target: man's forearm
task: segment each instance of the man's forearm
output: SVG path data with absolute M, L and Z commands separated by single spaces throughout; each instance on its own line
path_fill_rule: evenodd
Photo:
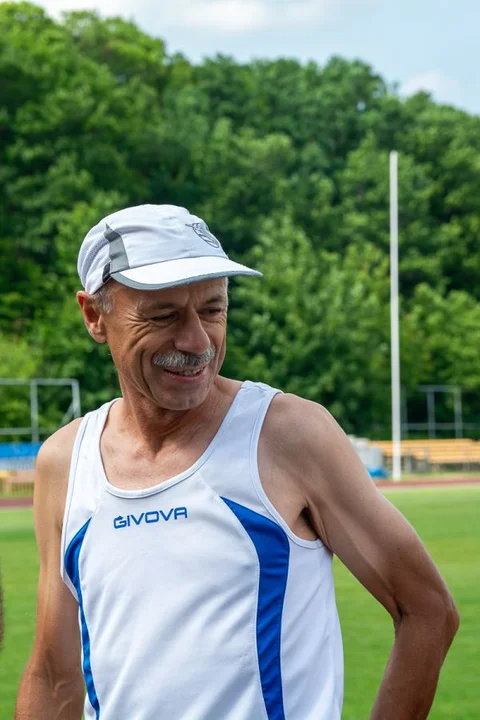
M 407 616 L 403 617 L 397 625 L 395 641 L 371 716 L 369 720 L 426 720 L 434 698 L 441 668 L 458 626 L 458 615 L 453 611 L 440 618 L 419 619 Z
M 36 672 L 27 667 L 21 682 L 17 699 L 14 720 L 81 720 L 83 712 L 84 696 L 84 686 L 81 677 L 68 680 L 60 680 L 54 683 L 50 682 L 47 675 Z

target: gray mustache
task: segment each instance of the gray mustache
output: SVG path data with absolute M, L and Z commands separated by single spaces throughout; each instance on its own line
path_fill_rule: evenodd
M 153 359 L 153 364 L 159 367 L 166 368 L 170 368 L 179 370 L 187 368 L 192 368 L 207 364 L 216 356 L 216 349 L 214 345 L 211 345 L 209 349 L 204 353 L 200 355 L 178 351 L 172 351 L 169 353 L 162 355 L 155 355 Z

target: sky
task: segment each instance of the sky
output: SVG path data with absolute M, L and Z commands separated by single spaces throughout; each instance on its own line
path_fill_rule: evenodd
M 333 54 L 351 59 L 358 58 L 370 64 L 390 85 L 397 84 L 401 94 L 408 95 L 420 89 L 430 91 L 437 101 L 452 104 L 473 113 L 480 114 L 480 0 L 162 0 L 36 0 L 53 16 L 58 18 L 63 10 L 95 9 L 103 16 L 119 15 L 134 22 L 145 31 L 166 41 L 168 53 L 181 52 L 194 62 L 221 52 L 242 61 L 257 58 L 293 57 L 302 61 L 315 60 L 322 66 Z

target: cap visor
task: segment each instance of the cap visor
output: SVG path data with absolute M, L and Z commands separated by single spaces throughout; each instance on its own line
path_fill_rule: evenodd
M 136 289 L 151 290 L 163 289 L 211 279 L 238 275 L 262 277 L 261 273 L 223 257 L 206 256 L 194 258 L 185 258 L 157 263 L 114 273 L 110 276 L 120 283 Z

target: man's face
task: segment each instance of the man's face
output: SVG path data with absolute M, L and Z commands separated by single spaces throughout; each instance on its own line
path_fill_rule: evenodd
M 225 279 L 215 279 L 175 288 L 155 291 L 141 291 L 122 286 L 116 288 L 113 312 L 103 316 L 106 337 L 123 388 L 129 387 L 163 408 L 176 411 L 186 410 L 200 405 L 207 397 L 225 357 L 227 311 L 228 299 Z

